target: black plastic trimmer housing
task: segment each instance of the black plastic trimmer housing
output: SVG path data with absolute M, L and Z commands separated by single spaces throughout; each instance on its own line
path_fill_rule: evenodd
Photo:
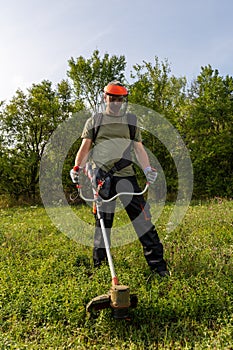
M 86 311 L 91 314 L 93 312 L 102 310 L 107 308 L 111 308 L 113 313 L 113 317 L 116 319 L 127 319 L 129 316 L 129 308 L 135 308 L 137 305 L 138 299 L 136 294 L 130 294 L 129 286 L 121 285 L 113 285 L 110 289 L 108 294 L 104 294 L 96 297 L 91 300 L 86 307 Z

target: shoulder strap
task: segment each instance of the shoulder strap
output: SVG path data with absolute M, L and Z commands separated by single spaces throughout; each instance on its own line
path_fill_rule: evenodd
M 133 140 L 134 140 L 136 132 L 137 120 L 137 118 L 135 114 L 128 113 L 127 115 L 127 119 L 130 135 L 130 139 Z
M 96 113 L 93 117 L 94 121 L 93 126 L 93 130 L 92 128 L 93 133 L 92 140 L 94 144 L 100 127 L 102 122 L 103 114 L 104 113 Z

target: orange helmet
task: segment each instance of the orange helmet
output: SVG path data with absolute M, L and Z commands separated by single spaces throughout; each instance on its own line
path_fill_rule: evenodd
M 119 81 L 115 80 L 111 82 L 106 86 L 105 85 L 104 92 L 105 94 L 110 95 L 127 96 L 128 96 L 128 91 Z

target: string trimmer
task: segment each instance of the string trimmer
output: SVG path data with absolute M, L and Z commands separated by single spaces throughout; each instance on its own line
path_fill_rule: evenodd
M 147 183 L 143 191 L 139 193 L 135 193 L 125 192 L 118 193 L 110 199 L 103 199 L 99 194 L 99 189 L 103 186 L 103 182 L 99 181 L 98 188 L 94 190 L 94 198 L 87 198 L 83 195 L 82 191 L 81 186 L 77 186 L 80 197 L 87 202 L 94 202 L 94 206 L 96 209 L 96 214 L 100 222 L 104 243 L 106 251 L 108 264 L 110 269 L 112 281 L 112 285 L 108 293 L 98 296 L 94 298 L 88 303 L 85 310 L 89 313 L 107 308 L 111 308 L 113 312 L 113 317 L 116 319 L 127 319 L 128 317 L 129 308 L 135 308 L 137 305 L 138 299 L 136 294 L 131 294 L 129 286 L 120 284 L 117 276 L 115 270 L 107 234 L 102 213 L 100 209 L 103 203 L 111 202 L 121 195 L 127 195 L 131 196 L 144 194 L 148 190 L 148 185 Z

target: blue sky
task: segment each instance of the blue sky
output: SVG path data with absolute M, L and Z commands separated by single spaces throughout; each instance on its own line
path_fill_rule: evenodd
M 23 0 L 19 1 L 9 0 L 1 3 L 0 24 L 0 100 L 11 99 L 18 88 L 29 88 L 34 83 L 39 83 L 44 79 L 48 79 L 55 84 L 67 77 L 68 61 L 71 57 L 83 56 L 88 59 L 95 49 L 99 49 L 101 54 L 107 53 L 126 56 L 128 73 L 132 69 L 132 65 L 144 61 L 153 62 L 155 55 L 161 60 L 168 59 L 174 76 L 186 76 L 189 82 L 198 75 L 201 67 L 210 64 L 214 68 L 218 69 L 221 75 L 233 75 L 233 23 L 232 19 L 233 7 L 233 0 L 149 0 L 139 1 L 127 0 L 123 1 L 109 0 Z

